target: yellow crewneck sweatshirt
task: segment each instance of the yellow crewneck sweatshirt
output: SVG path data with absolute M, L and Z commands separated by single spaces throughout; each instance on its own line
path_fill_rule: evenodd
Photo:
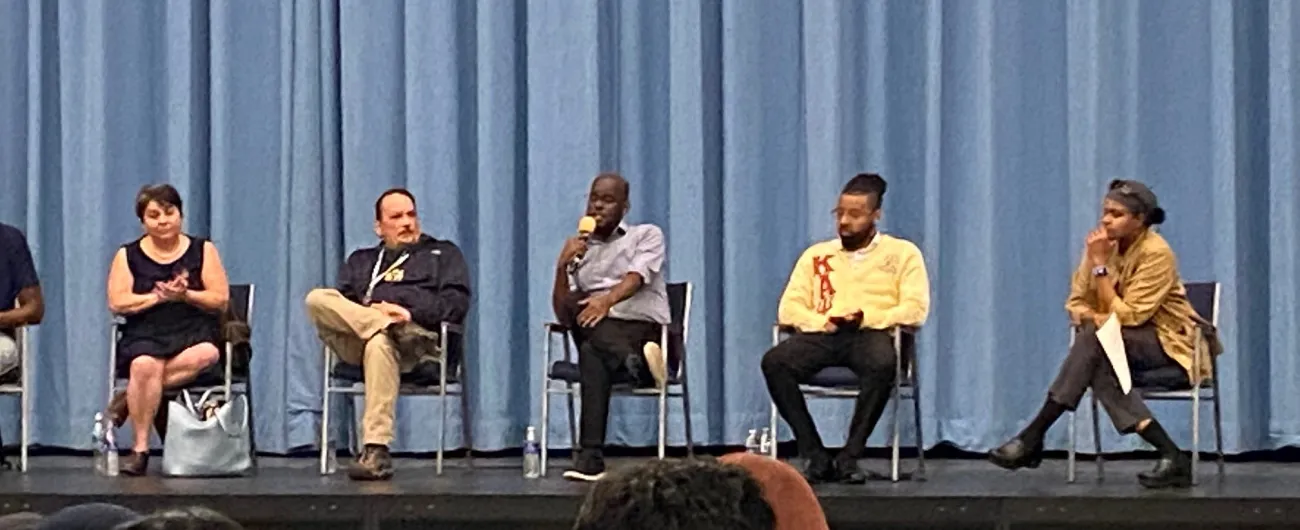
M 847 316 L 859 311 L 863 313 L 862 328 L 885 329 L 898 325 L 919 326 L 927 319 L 929 304 L 929 284 L 926 270 L 919 248 L 909 241 L 878 233 L 866 247 L 855 251 L 845 250 L 839 239 L 817 243 L 808 248 L 796 263 L 779 305 L 778 323 L 793 326 L 804 332 L 822 332 L 829 318 Z

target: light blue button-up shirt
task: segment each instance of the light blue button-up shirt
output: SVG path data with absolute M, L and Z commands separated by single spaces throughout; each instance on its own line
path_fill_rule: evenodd
M 666 263 L 664 238 L 661 228 L 651 224 L 630 225 L 621 224 L 607 240 L 600 240 L 593 236 L 588 242 L 588 249 L 571 282 L 580 290 L 593 294 L 603 294 L 622 282 L 627 273 L 636 273 L 643 278 L 643 286 L 630 297 L 614 305 L 610 310 L 608 317 L 629 320 L 647 321 L 667 325 L 671 319 L 663 270 Z

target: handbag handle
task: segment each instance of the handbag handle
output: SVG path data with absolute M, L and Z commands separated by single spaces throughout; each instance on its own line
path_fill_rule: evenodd
M 215 389 L 209 389 L 203 393 L 196 404 L 192 399 L 189 390 L 183 390 L 179 393 L 183 399 L 185 405 L 189 411 L 197 417 L 201 419 L 202 415 L 200 408 L 209 398 Z
M 247 431 L 250 413 L 248 404 L 247 397 L 243 395 L 239 395 L 235 398 L 240 400 L 242 405 L 242 416 L 241 423 L 238 430 L 233 431 L 226 421 L 220 413 L 216 414 L 216 419 L 223 431 L 229 436 L 238 436 Z M 227 405 L 233 404 L 235 400 L 227 401 Z

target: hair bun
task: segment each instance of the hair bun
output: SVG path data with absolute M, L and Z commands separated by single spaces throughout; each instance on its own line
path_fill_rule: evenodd
M 1152 210 L 1149 215 L 1149 223 L 1152 225 L 1157 225 L 1163 223 L 1166 217 L 1165 211 L 1161 208 L 1157 207 Z

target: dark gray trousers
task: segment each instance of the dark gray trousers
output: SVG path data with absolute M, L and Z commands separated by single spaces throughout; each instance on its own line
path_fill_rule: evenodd
M 1096 327 L 1091 321 L 1080 327 L 1075 337 L 1074 343 L 1061 367 L 1057 377 L 1049 389 L 1049 399 L 1071 410 L 1075 410 L 1086 390 L 1091 387 L 1095 396 L 1104 407 L 1118 431 L 1122 433 L 1133 433 L 1139 422 L 1152 417 L 1152 413 L 1135 390 L 1125 395 L 1110 363 L 1096 335 Z M 1153 325 L 1121 329 L 1127 358 L 1131 374 L 1178 364 L 1164 353 Z

